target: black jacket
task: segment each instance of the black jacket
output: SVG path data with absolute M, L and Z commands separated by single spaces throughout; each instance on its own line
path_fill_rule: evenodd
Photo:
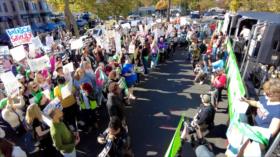
M 125 110 L 122 98 L 119 96 L 114 95 L 113 93 L 109 93 L 108 96 L 107 104 L 106 104 L 108 111 L 110 117 L 117 116 L 121 121 L 124 120 L 125 116 Z

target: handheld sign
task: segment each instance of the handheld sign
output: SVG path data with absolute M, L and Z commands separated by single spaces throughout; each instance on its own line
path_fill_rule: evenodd
M 43 47 L 43 45 L 39 37 L 40 36 L 36 36 L 38 37 L 32 38 L 32 43 L 36 49 L 38 49 L 42 47 Z
M 0 56 L 10 55 L 8 54 L 10 54 L 9 51 L 9 47 L 7 46 L 0 46 Z
M 31 59 L 27 61 L 29 66 L 31 70 L 31 71 L 36 72 L 44 69 L 50 67 L 50 60 L 48 56 L 46 54 L 45 56 L 35 59 Z
M 11 42 L 14 45 L 12 46 L 16 46 L 24 44 L 31 43 L 31 40 L 33 37 L 32 31 L 30 26 L 29 25 L 27 26 L 20 27 L 16 28 L 8 29 L 6 31 L 9 37 Z
M 11 95 L 19 92 L 19 89 L 20 85 L 18 81 L 11 71 L 1 74 L 1 76 L 0 77 L 4 85 L 6 93 L 8 94 L 6 95 Z
M 50 111 L 54 109 L 58 109 L 62 110 L 63 108 L 61 105 L 60 100 L 57 98 L 56 98 L 53 100 L 44 108 L 43 113 L 47 114 L 48 115 Z
M 10 49 L 10 53 L 12 56 L 14 60 L 18 62 L 22 60 L 26 57 L 26 53 L 24 48 L 23 45 L 21 45 L 12 49 Z

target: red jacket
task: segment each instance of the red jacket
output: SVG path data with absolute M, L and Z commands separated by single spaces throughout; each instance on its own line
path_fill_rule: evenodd
M 221 88 L 226 86 L 226 81 L 227 79 L 225 74 L 223 74 L 218 76 L 214 79 L 213 86 L 216 88 Z

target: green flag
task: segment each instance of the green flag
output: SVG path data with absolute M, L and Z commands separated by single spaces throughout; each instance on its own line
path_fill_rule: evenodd
M 170 144 L 166 153 L 164 157 L 175 157 L 177 153 L 181 146 L 181 137 L 180 139 L 181 132 L 180 134 L 181 129 L 184 119 L 184 118 L 182 115 L 181 118 L 179 122 L 178 127 L 177 127 L 174 135 Z

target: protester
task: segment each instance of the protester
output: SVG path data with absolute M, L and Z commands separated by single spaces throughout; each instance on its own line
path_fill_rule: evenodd
M 60 101 L 63 108 L 64 118 L 64 122 L 70 127 L 72 131 L 76 130 L 77 132 L 77 127 L 76 123 L 78 114 L 78 108 L 76 99 L 74 95 L 74 91 L 71 86 L 69 87 L 70 82 L 66 82 L 65 78 L 60 76 L 57 79 L 57 84 L 58 84 L 54 89 L 54 96 L 58 98 Z M 62 91 L 62 89 L 65 89 L 66 87 L 67 91 Z M 67 92 L 69 93 L 64 93 Z
M 218 105 L 222 100 L 222 91 L 226 86 L 227 77 L 226 76 L 223 69 L 219 69 L 214 73 L 216 74 L 212 75 L 211 82 L 212 86 L 215 88 L 214 91 L 211 92 L 211 100 L 214 102 L 212 102 L 216 109 L 216 110 L 218 109 Z
M 201 139 L 203 138 L 201 134 L 201 132 L 203 132 L 212 128 L 213 128 L 214 124 L 215 111 L 214 107 L 211 103 L 210 96 L 208 95 L 201 95 L 202 106 L 199 108 L 198 112 L 193 118 L 193 119 L 190 124 L 187 123 L 183 123 L 185 124 L 184 127 L 183 132 L 181 135 L 181 139 L 187 140 L 185 139 L 189 138 L 189 135 L 195 132 L 199 133 L 197 135 L 199 139 Z
M 57 150 L 61 152 L 61 154 L 65 157 L 76 157 L 76 152 L 75 147 L 80 141 L 80 139 L 78 133 L 77 133 L 74 135 L 66 126 L 62 121 L 63 116 L 63 112 L 61 110 L 57 109 L 54 109 L 49 112 L 49 116 L 51 117 L 52 121 L 51 127 L 50 128 L 50 132 L 53 142 L 53 143 Z

